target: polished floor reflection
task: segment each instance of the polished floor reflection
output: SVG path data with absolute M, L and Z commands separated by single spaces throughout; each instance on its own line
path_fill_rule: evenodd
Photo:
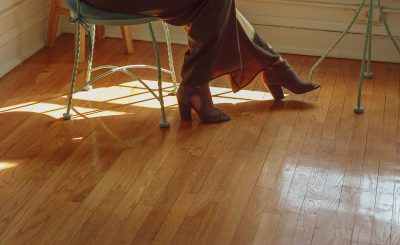
M 276 104 L 258 79 L 238 94 L 231 94 L 227 81 L 221 78 L 211 83 L 215 103 L 233 117 L 231 122 L 215 125 L 203 125 L 197 117 L 192 123 L 180 122 L 175 96 L 168 95 L 173 84 L 165 76 L 164 87 L 170 130 L 159 129 L 160 111 L 154 98 L 138 83 L 121 74 L 115 74 L 94 84 L 94 91 L 77 93 L 74 104 L 74 121 L 61 120 L 65 107 L 72 62 L 72 36 L 65 35 L 60 38 L 55 49 L 41 51 L 0 80 L 0 244 L 400 244 L 400 167 L 399 100 L 400 64 L 373 63 L 374 78 L 365 82 L 363 97 L 366 114 L 353 115 L 357 89 L 359 61 L 336 59 L 327 60 L 315 76 L 315 82 L 322 84 L 321 89 L 305 95 L 295 95 L 288 92 L 285 101 Z M 124 47 L 119 39 L 104 39 L 97 42 L 95 62 L 117 64 L 154 63 L 150 42 L 135 42 L 135 55 L 123 55 Z M 305 78 L 316 57 L 284 55 L 297 71 Z M 173 49 L 178 72 L 186 48 L 177 44 Z M 138 71 L 149 86 L 155 86 L 156 75 L 151 71 Z M 166 48 L 162 43 L 163 64 L 167 65 Z M 85 78 L 84 64 L 78 75 L 80 81 Z

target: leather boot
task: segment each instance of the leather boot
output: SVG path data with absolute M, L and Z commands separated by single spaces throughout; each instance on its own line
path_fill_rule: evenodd
M 219 123 L 229 121 L 230 117 L 221 110 L 214 107 L 210 90 L 208 84 L 194 87 L 184 85 L 180 86 L 177 92 L 177 97 L 181 119 L 184 121 L 192 121 L 191 108 L 195 111 L 203 122 L 208 123 Z
M 320 85 L 313 83 L 308 82 L 301 79 L 290 66 L 285 59 L 266 68 L 263 73 L 263 80 L 268 89 L 276 101 L 283 100 L 284 96 L 282 89 L 283 86 L 290 91 L 296 94 L 301 94 L 309 92 L 316 89 L 320 87 Z

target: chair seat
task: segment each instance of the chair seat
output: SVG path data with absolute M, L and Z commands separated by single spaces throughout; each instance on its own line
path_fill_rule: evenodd
M 130 14 L 114 12 L 103 10 L 95 7 L 82 1 L 81 0 L 80 9 L 80 15 L 88 24 L 109 25 L 134 25 L 147 23 L 159 20 L 155 17 L 134 14 Z M 65 0 L 66 4 L 73 13 L 76 14 L 77 8 L 76 0 Z

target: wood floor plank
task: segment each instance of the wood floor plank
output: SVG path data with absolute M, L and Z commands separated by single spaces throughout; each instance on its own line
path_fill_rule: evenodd
M 309 180 L 312 176 L 311 166 L 317 166 L 318 160 L 319 160 L 316 156 L 319 146 L 320 139 L 324 124 L 322 123 L 320 118 L 313 116 L 311 121 L 308 122 L 309 126 L 305 141 L 298 158 L 294 164 L 295 168 L 291 182 L 285 199 L 283 199 L 282 212 L 279 222 L 274 234 L 273 243 L 279 243 L 286 244 L 290 243 L 295 234 L 297 221 L 308 186 Z M 317 74 L 316 79 L 324 81 L 326 91 L 321 91 L 322 94 L 330 94 L 336 79 L 334 70 L 327 71 L 327 73 L 334 76 L 325 76 L 330 79 L 326 79 L 323 73 Z M 324 103 L 329 103 L 330 99 L 323 98 Z M 326 113 L 320 109 L 322 114 Z M 327 106 L 323 107 L 327 110 Z M 314 171 L 318 171 L 317 167 Z M 316 112 L 310 112 L 313 114 Z
M 375 199 L 377 194 L 377 182 L 379 174 L 380 155 L 381 153 L 382 133 L 383 119 L 384 111 L 377 109 L 385 104 L 384 98 L 386 84 L 380 80 L 385 73 L 377 70 L 374 77 L 373 84 L 373 92 L 372 94 L 374 102 L 369 110 L 371 114 L 368 118 L 368 132 L 364 155 L 365 155 L 362 172 L 361 185 L 360 189 L 364 190 L 363 194 L 365 194 L 365 201 L 361 202 L 359 208 L 364 211 L 358 213 L 355 218 L 355 221 L 352 242 L 373 242 L 374 237 L 376 236 L 373 225 L 374 221 Z
M 54 168 L 55 157 L 51 157 L 51 152 L 57 150 L 60 157 L 63 156 L 63 150 L 52 147 L 48 147 L 56 144 L 60 139 L 57 139 L 59 132 L 66 129 L 61 122 L 55 123 L 49 119 L 43 120 L 35 115 L 42 127 L 33 129 L 28 127 L 32 127 L 32 119 L 27 122 L 31 121 L 31 125 L 23 130 L 23 137 L 20 141 L 24 144 L 18 144 L 12 148 L 7 153 L 9 157 L 20 155 L 29 144 L 38 156 L 35 164 L 29 164 L 29 168 L 27 170 L 31 174 L 35 174 L 41 176 L 49 176 L 48 172 L 52 173 L 52 168 Z M 12 200 L 19 200 L 19 205 L 24 204 L 19 196 L 26 198 L 30 197 L 26 193 L 36 193 L 30 191 L 36 187 L 28 182 L 26 186 L 22 185 L 22 182 L 17 183 L 21 183 L 13 186 L 21 188 L 25 192 L 18 192 L 17 197 L 10 192 L 12 188 L 5 188 L 10 194 L 6 194 L 3 197 L 8 199 L 9 203 L 16 209 L 18 206 L 12 204 Z M 23 172 L 24 168 L 19 168 L 18 173 L 14 175 L 14 178 L 20 176 L 25 179 L 34 179 L 33 177 L 29 177 Z M 45 134 L 45 133 L 49 134 L 48 141 L 41 142 L 36 140 L 40 134 Z M 79 129 L 74 132 L 74 134 L 85 137 Z M 11 209 L 7 209 L 8 215 L 12 215 Z M 70 137 L 72 136 L 66 133 L 65 137 Z M 47 156 L 52 158 L 46 160 L 46 156 Z M 34 169 L 37 169 L 38 173 L 35 173 Z M 14 183 L 19 179 L 13 179 Z M 37 142 L 41 143 L 35 147 Z M 37 188 L 41 187 L 35 183 Z M 48 121 L 53 122 L 49 125 Z M 12 199 L 9 195 L 13 195 Z M 50 171 L 45 170 L 50 168 Z M 51 161 L 54 163 L 50 165 Z M 72 124 L 76 124 L 73 121 Z M 54 134 L 50 133 L 54 131 Z M 45 155 L 45 158 L 41 157 Z M 13 182 L 8 183 L 12 184 Z M 36 134 L 38 135 L 31 135 Z
M 339 166 L 335 171 L 340 173 L 344 178 L 340 178 L 341 182 L 342 188 L 338 209 L 336 213 L 332 218 L 334 221 L 331 227 L 332 232 L 328 232 L 328 236 L 334 244 L 350 244 L 352 239 L 352 235 L 355 217 L 357 213 L 362 194 L 362 190 L 359 189 L 361 175 L 357 174 L 362 171 L 362 166 L 364 158 L 364 150 L 366 142 L 367 130 L 367 118 L 363 117 L 359 117 L 350 112 L 349 108 L 353 107 L 354 103 L 354 99 L 350 99 L 356 97 L 357 85 L 356 81 L 350 79 L 356 76 L 359 63 L 353 62 L 351 66 L 348 66 L 348 71 L 346 77 L 346 83 L 352 85 L 347 87 L 345 94 L 344 109 L 341 114 L 340 122 L 337 129 L 336 140 L 337 144 L 345 146 L 337 153 L 345 158 L 341 165 L 345 165 L 345 170 L 339 171 L 344 168 Z M 369 106 L 371 96 L 362 99 L 365 106 Z
M 400 190 L 400 170 L 399 166 L 400 160 L 400 144 L 398 144 L 400 137 L 400 130 L 399 125 L 400 120 L 397 120 L 397 124 L 390 127 L 391 128 L 390 133 L 388 129 L 387 131 L 388 135 L 385 137 L 391 137 L 390 134 L 394 135 L 393 132 L 397 132 L 395 138 L 396 136 L 395 145 L 396 151 L 396 155 L 394 161 L 394 166 L 391 174 L 395 175 L 394 176 L 395 186 L 393 198 L 393 204 L 392 208 L 393 216 L 392 214 L 391 244 L 395 244 L 400 243 Z M 386 96 L 390 98 L 395 99 L 399 94 L 400 78 L 400 71 L 396 65 L 392 65 L 389 69 L 388 83 L 391 90 L 386 92 Z M 399 117 L 400 111 L 397 111 L 397 116 Z M 397 104 L 399 103 L 397 100 Z
M 66 191 L 68 200 L 74 203 L 78 203 L 83 202 L 95 186 L 92 182 L 96 183 L 97 179 L 102 177 L 101 172 L 105 173 L 111 165 L 109 163 L 114 161 L 117 156 L 119 155 L 115 153 L 120 151 L 124 148 L 115 143 L 115 148 L 108 152 L 104 151 L 107 154 L 103 157 L 100 149 L 104 147 L 99 142 L 94 144 L 92 148 L 97 149 L 96 153 L 89 149 L 88 159 L 93 159 L 91 162 L 95 165 L 93 166 L 84 165 L 77 167 L 71 172 L 67 178 L 63 179 L 63 184 L 57 187 L 57 192 L 63 192 L 63 188 L 69 188 L 69 191 Z M 62 199 L 54 200 L 50 198 L 46 204 L 51 206 L 47 209 L 40 209 L 41 211 L 31 217 L 27 225 L 27 228 L 22 228 L 22 230 L 29 230 L 29 227 L 33 226 L 38 230 L 43 225 L 42 219 L 51 214 L 55 216 L 55 213 L 45 213 L 48 211 L 57 212 L 57 210 L 66 210 L 62 207 L 66 201 Z M 88 139 L 93 145 L 94 139 L 98 140 L 101 138 L 101 134 L 93 135 Z M 31 240 L 32 239 L 29 234 L 20 235 L 21 238 L 26 237 Z M 75 178 L 85 179 L 85 182 L 81 183 Z M 129 130 L 135 127 L 119 127 L 126 130 L 128 128 Z M 63 195 L 53 195 L 53 197 L 63 197 Z M 57 215 L 59 218 L 67 216 Z M 52 185 L 58 182 L 51 181 Z M 109 138 L 107 142 L 113 142 Z M 70 211 L 75 211 L 75 208 Z M 112 171 L 108 173 L 112 174 Z M 39 223 L 41 225 L 35 225 Z M 49 229 L 48 231 L 50 235 Z
M 311 243 L 318 216 L 321 212 L 320 208 L 324 187 L 327 180 L 326 171 L 316 171 L 310 180 L 307 191 L 296 226 L 296 232 L 292 240 L 305 245 Z M 328 156 L 326 153 L 332 151 L 335 147 L 333 143 L 336 137 L 339 126 L 340 118 L 336 115 L 341 114 L 346 96 L 346 93 L 344 84 L 347 84 L 342 80 L 347 76 L 346 68 L 341 66 L 341 63 L 336 62 L 336 66 L 341 68 L 338 72 L 336 81 L 334 86 L 335 86 L 330 103 L 323 131 L 321 137 L 324 143 L 320 143 L 320 152 L 324 152 Z M 324 167 L 321 157 L 316 166 L 319 168 L 325 168 Z
M 248 202 L 244 213 L 241 219 L 237 229 L 235 233 L 234 239 L 232 240 L 232 244 L 250 244 L 260 239 L 255 237 L 259 228 L 261 233 L 264 229 L 260 223 L 263 219 L 263 213 L 269 197 L 271 193 L 271 189 L 259 187 L 256 186 L 254 189 Z
M 274 234 L 278 225 L 279 220 L 280 216 L 278 213 L 272 213 L 264 212 L 261 217 L 261 221 L 257 231 L 256 233 L 252 244 L 256 245 L 267 244 L 274 244 L 272 240 L 274 236 Z
M 257 147 L 251 151 L 246 148 L 235 153 L 236 155 L 231 163 L 232 165 L 222 183 L 210 207 L 207 211 L 196 235 L 196 242 L 203 243 L 208 240 L 218 244 L 228 244 L 233 238 L 233 236 L 239 221 L 240 215 L 233 215 L 233 213 L 239 212 L 243 212 L 256 180 L 252 175 L 259 173 L 260 169 L 265 161 L 266 152 L 263 147 Z
M 75 94 L 73 111 L 77 114 L 72 122 L 60 120 L 66 105 L 73 58 L 72 35 L 61 35 L 55 49 L 43 49 L 0 80 L 0 244 L 291 244 L 398 244 L 400 240 L 400 135 L 399 106 L 400 73 L 399 64 L 373 63 L 374 78 L 364 81 L 362 97 L 365 110 L 364 115 L 354 115 L 353 110 L 357 95 L 359 60 L 327 59 L 315 74 L 314 81 L 322 85 L 320 89 L 303 95 L 296 95 L 286 90 L 287 97 L 281 102 L 274 102 L 262 82 L 261 76 L 239 93 L 231 93 L 226 79 L 222 76 L 211 83 L 215 104 L 233 117 L 230 122 L 212 125 L 202 124 L 195 113 L 193 123 L 181 122 L 175 97 L 166 97 L 167 115 L 172 127 L 167 130 L 159 129 L 160 112 L 154 99 L 134 81 L 123 74 L 114 74 L 95 83 L 93 91 Z M 118 39 L 103 39 L 96 42 L 95 64 L 155 63 L 150 42 L 135 41 L 135 55 L 125 55 L 123 46 Z M 301 78 L 305 78 L 316 57 L 283 54 Z M 174 45 L 176 72 L 179 73 L 187 47 L 183 45 Z M 138 75 L 155 85 L 155 71 L 137 70 Z M 166 44 L 160 44 L 162 64 L 168 66 Z M 84 81 L 86 64 L 81 64 L 78 73 L 78 85 Z M 171 91 L 171 79 L 164 74 L 165 95 Z
M 233 155 L 231 150 L 222 151 L 225 148 L 229 149 L 234 148 L 231 142 L 235 139 L 237 144 L 242 141 L 243 133 L 239 138 L 235 133 L 237 126 L 240 121 L 237 120 L 220 128 L 212 139 L 208 148 L 199 162 L 199 164 L 207 164 L 201 171 L 198 177 L 198 181 L 193 182 L 192 191 L 193 192 L 198 194 L 195 201 L 189 210 L 188 214 L 175 237 L 173 243 L 185 244 L 186 243 L 194 238 L 195 234 L 191 234 L 196 227 L 201 225 L 201 221 L 205 216 L 208 210 L 212 204 L 218 190 L 222 185 L 226 172 L 230 170 Z M 250 119 L 244 121 L 247 123 L 242 123 L 242 127 L 246 128 L 251 122 L 251 116 Z M 240 105 L 235 108 L 235 112 L 244 108 Z
M 87 187 L 80 187 L 83 188 L 83 194 L 86 190 L 87 192 L 86 188 Z M 131 127 L 130 130 L 134 130 L 135 128 L 136 127 Z M 98 137 L 96 137 L 96 140 L 102 140 Z M 81 192 L 78 188 L 77 192 L 80 193 Z M 90 185 L 89 188 L 91 187 Z M 89 181 L 88 183 L 90 183 Z

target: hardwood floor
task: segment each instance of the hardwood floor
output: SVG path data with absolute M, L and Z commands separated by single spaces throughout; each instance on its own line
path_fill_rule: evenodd
M 94 83 L 94 91 L 78 93 L 74 101 L 75 118 L 71 121 L 62 120 L 72 67 L 72 37 L 64 34 L 53 49 L 43 49 L 0 80 L 0 244 L 323 244 L 400 244 L 400 169 L 399 98 L 400 64 L 373 63 L 374 79 L 365 82 L 362 99 L 366 109 L 365 115 L 356 115 L 352 112 L 356 99 L 359 61 L 336 59 L 328 59 L 317 72 L 314 80 L 322 85 L 321 89 L 305 95 L 288 94 L 284 102 L 274 103 L 258 79 L 238 94 L 231 93 L 224 77 L 212 82 L 215 103 L 233 117 L 231 122 L 214 125 L 203 125 L 197 117 L 192 124 L 180 121 L 175 97 L 167 96 L 166 101 L 171 129 L 159 129 L 160 112 L 154 99 L 133 81 L 120 73 Z M 154 63 L 150 43 L 136 41 L 134 55 L 124 55 L 124 46 L 120 40 L 107 39 L 96 42 L 95 65 L 110 64 Z M 283 55 L 304 78 L 316 58 L 296 55 Z M 177 45 L 173 49 L 178 73 L 186 47 Z M 139 71 L 139 75 L 154 84 L 156 77 L 153 71 Z M 163 64 L 167 66 L 166 45 L 160 44 Z M 81 83 L 86 74 L 82 65 L 78 77 Z M 169 78 L 165 77 L 166 95 L 171 86 Z

